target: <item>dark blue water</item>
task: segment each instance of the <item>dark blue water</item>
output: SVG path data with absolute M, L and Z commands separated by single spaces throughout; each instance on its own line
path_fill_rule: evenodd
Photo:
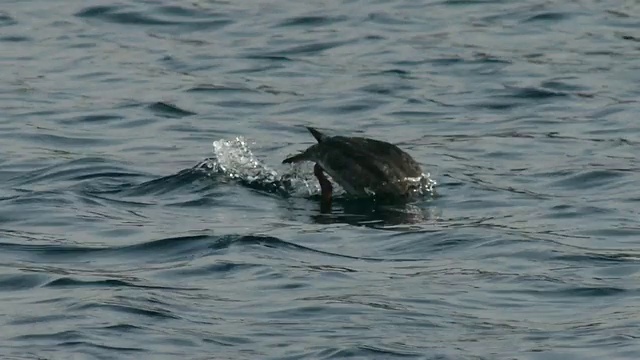
M 575 1 L 270 1 L 101 1 L 5 1 L 0 12 L 0 329 L 1 359 L 554 359 L 637 359 L 640 355 L 640 172 L 639 153 L 640 11 L 635 2 Z M 293 168 L 279 164 L 283 158 L 309 146 L 314 140 L 301 125 L 314 125 L 330 133 L 373 137 L 393 142 L 412 154 L 437 183 L 434 193 L 405 206 L 384 207 L 337 198 L 331 214 L 321 214 L 310 165 Z

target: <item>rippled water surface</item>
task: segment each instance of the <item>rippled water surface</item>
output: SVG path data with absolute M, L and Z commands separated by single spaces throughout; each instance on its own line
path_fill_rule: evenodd
M 640 8 L 632 1 L 324 1 L 72 1 L 5 1 L 0 12 L 0 144 L 0 357 L 4 359 L 555 359 L 638 359 L 640 352 L 640 177 L 639 152 Z M 435 192 L 405 205 L 385 206 L 338 197 L 330 214 L 320 213 L 318 187 L 309 164 L 293 167 L 280 162 L 315 141 L 302 125 L 311 125 L 331 134 L 365 136 L 394 142 L 413 155 L 436 182 Z

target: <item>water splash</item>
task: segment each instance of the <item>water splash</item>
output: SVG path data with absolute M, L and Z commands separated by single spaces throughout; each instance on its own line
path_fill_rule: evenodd
M 311 195 L 320 191 L 312 186 L 311 178 L 306 178 L 301 168 L 294 168 L 291 172 L 281 175 L 276 171 L 268 166 L 257 158 L 250 149 L 247 141 L 242 137 L 237 137 L 231 140 L 222 139 L 213 142 L 214 157 L 206 159 L 195 167 L 205 171 L 210 175 L 219 174 L 230 180 L 235 180 L 249 187 L 286 196 L 297 196 Z
M 425 195 L 431 194 L 434 192 L 434 188 L 437 182 L 430 177 L 430 173 L 422 173 L 421 177 L 409 177 L 404 180 L 408 181 L 411 184 L 410 187 L 412 190 L 414 195 L 420 196 Z
M 244 185 L 257 189 L 287 196 L 305 197 L 320 194 L 320 188 L 316 179 L 313 175 L 312 164 L 305 162 L 293 164 L 282 175 L 258 159 L 250 149 L 247 141 L 241 136 L 231 140 L 222 139 L 213 142 L 214 157 L 206 159 L 194 167 L 210 174 L 223 175 L 226 179 L 238 181 Z M 411 187 L 414 195 L 420 196 L 432 193 L 436 183 L 428 173 L 416 178 L 408 178 L 407 180 L 413 183 Z M 338 185 L 334 183 L 334 194 L 340 196 L 346 192 Z
M 250 150 L 245 139 L 240 137 L 230 141 L 224 140 L 213 141 L 213 148 L 217 161 L 216 163 L 219 171 L 225 174 L 232 179 L 240 179 L 252 182 L 257 181 L 274 182 L 278 181 L 278 175 L 276 171 L 270 168 L 258 160 Z

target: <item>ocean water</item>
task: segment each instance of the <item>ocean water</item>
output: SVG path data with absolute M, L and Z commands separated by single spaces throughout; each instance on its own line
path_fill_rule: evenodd
M 5 0 L 0 13 L 0 359 L 507 359 L 511 360 L 632 359 L 640 358 L 640 173 L 639 155 L 640 11 L 637 2 L 507 0 L 373 1 L 333 0 L 319 2 L 279 1 L 77 1 Z M 365 136 L 396 143 L 416 158 L 436 184 L 432 192 L 408 204 L 389 207 L 338 197 L 330 214 L 322 214 L 310 164 L 291 168 L 280 161 L 314 143 L 304 124 L 334 134 Z

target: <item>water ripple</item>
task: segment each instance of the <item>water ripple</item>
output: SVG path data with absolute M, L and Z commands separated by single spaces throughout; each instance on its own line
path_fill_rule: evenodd
M 302 16 L 290 18 L 282 21 L 278 26 L 281 27 L 314 27 L 323 26 L 344 21 L 348 18 L 344 17 L 338 17 L 318 16 L 314 16 Z
M 221 28 L 233 22 L 229 19 L 203 20 L 195 20 L 199 18 L 205 18 L 204 14 L 197 11 L 175 6 L 161 8 L 160 11 L 155 11 L 153 15 L 142 11 L 125 11 L 126 7 L 122 6 L 94 6 L 86 8 L 75 14 L 80 18 L 97 19 L 117 24 L 128 25 L 140 25 L 144 26 L 153 25 L 170 25 L 190 28 L 200 30 L 208 30 Z
M 640 182 L 637 67 L 637 4 L 588 0 L 573 2 L 447 0 L 426 2 L 303 2 L 163 1 L 94 3 L 14 1 L 0 12 L 0 58 L 7 66 L 0 91 L 0 139 L 0 298 L 2 302 L 0 359 L 132 358 L 329 359 L 349 357 L 359 359 L 637 359 L 637 278 L 640 273 L 638 210 Z M 439 186 L 408 204 L 386 206 L 369 199 L 355 202 L 336 186 L 331 214 L 320 213 L 320 191 L 311 165 L 282 166 L 281 159 L 313 144 L 303 125 L 389 141 L 408 151 Z

